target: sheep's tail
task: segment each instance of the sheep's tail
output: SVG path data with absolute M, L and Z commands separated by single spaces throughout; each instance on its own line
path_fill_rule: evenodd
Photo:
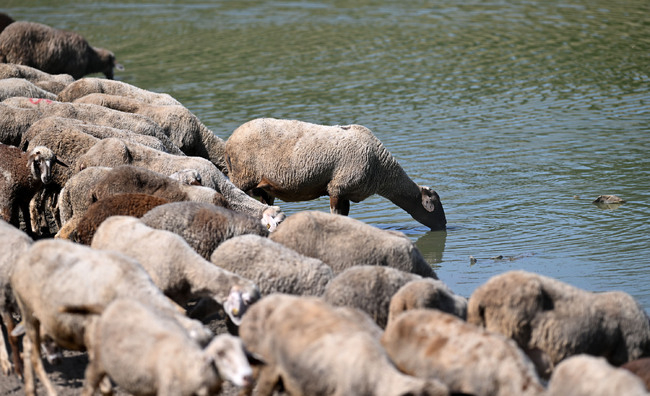
M 59 307 L 59 312 L 62 313 L 78 314 L 83 315 L 99 315 L 104 311 L 105 307 L 104 305 L 96 304 L 84 304 L 80 305 L 66 305 Z

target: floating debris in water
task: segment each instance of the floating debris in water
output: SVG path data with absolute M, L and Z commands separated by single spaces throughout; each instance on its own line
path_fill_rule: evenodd
M 476 263 L 477 261 L 476 257 L 475 259 L 471 254 L 469 257 L 470 261 L 470 265 L 472 265 Z

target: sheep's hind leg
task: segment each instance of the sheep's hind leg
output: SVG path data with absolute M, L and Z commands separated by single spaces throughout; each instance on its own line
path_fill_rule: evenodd
M 350 206 L 350 202 L 349 200 L 334 196 L 330 196 L 330 210 L 332 214 L 338 214 L 346 216 L 349 214 Z

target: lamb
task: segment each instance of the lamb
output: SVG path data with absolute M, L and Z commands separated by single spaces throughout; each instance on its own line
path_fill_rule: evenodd
M 346 306 L 360 309 L 369 315 L 377 324 L 381 328 L 385 328 L 388 320 L 389 306 L 392 297 L 401 287 L 409 282 L 422 278 L 418 275 L 388 267 L 372 265 L 361 265 L 351 267 L 341 272 L 332 279 L 327 286 L 322 296 L 325 301 L 334 306 Z
M 162 142 L 169 153 L 179 155 L 185 155 L 170 140 L 159 125 L 147 117 L 136 114 L 127 113 L 95 105 L 67 103 L 48 100 L 42 100 L 20 97 L 13 97 L 5 100 L 0 104 L 3 108 L 0 119 L 0 125 L 7 128 L 11 128 L 11 132 L 6 134 L 14 138 L 21 135 L 38 119 L 51 116 L 76 119 L 91 124 L 110 127 L 123 130 L 127 130 L 137 134 L 153 136 Z
M 150 275 L 154 283 L 170 298 L 181 306 L 185 306 L 190 300 L 202 297 L 211 298 L 222 306 L 234 324 L 239 325 L 242 317 L 250 305 L 256 302 L 260 297 L 260 291 L 253 281 L 214 265 L 203 258 L 192 249 L 182 237 L 174 233 L 149 227 L 137 218 L 129 216 L 112 216 L 104 221 L 97 230 L 90 246 L 96 249 L 114 250 L 136 259 Z
M 100 225 L 109 217 L 121 215 L 139 218 L 152 209 L 157 206 L 169 203 L 166 199 L 146 194 L 137 194 L 118 194 L 95 202 L 88 207 L 88 209 L 78 221 L 73 232 L 64 232 L 58 237 L 65 237 L 78 243 L 90 245 L 95 233 Z
M 252 380 L 252 370 L 240 339 L 228 334 L 218 335 L 204 349 L 188 336 L 186 331 L 175 318 L 160 312 L 147 305 L 128 298 L 119 298 L 109 304 L 99 317 L 89 340 L 89 355 L 93 356 L 86 371 L 85 385 L 82 394 L 89 396 L 94 394 L 106 374 L 125 391 L 135 395 L 178 395 L 217 394 L 220 390 L 223 380 L 228 380 L 239 386 L 248 386 Z M 72 307 L 72 311 L 79 311 L 79 307 Z M 62 308 L 70 311 L 71 306 Z
M 355 219 L 344 216 L 314 211 L 301 211 L 290 216 L 269 236 L 273 241 L 278 242 L 306 256 L 317 258 L 330 265 L 336 274 L 350 267 L 357 265 L 375 265 L 386 266 L 417 274 L 421 276 L 437 279 L 435 272 L 422 256 L 412 241 L 402 233 L 394 231 L 382 230 Z
M 265 237 L 268 235 L 268 230 L 262 223 L 252 216 L 208 203 L 183 201 L 170 203 L 155 207 L 141 217 L 142 222 L 150 227 L 173 232 L 183 237 L 194 250 L 207 260 L 220 243 L 235 236 L 246 234 L 253 234 Z
M 78 80 L 70 84 L 62 91 L 58 94 L 58 100 L 62 102 L 72 102 L 84 96 L 94 93 L 102 93 L 130 98 L 154 105 L 181 105 L 181 103 L 168 94 L 149 91 L 121 81 L 109 80 L 98 78 L 87 77 Z
M 9 375 L 13 369 L 20 377 L 22 374 L 22 363 L 17 339 L 11 336 L 14 326 L 13 315 L 19 315 L 18 307 L 13 294 L 9 280 L 14 268 L 16 260 L 30 247 L 33 241 L 28 235 L 5 221 L 0 219 L 0 239 L 4 247 L 0 251 L 0 321 L 4 326 L 8 335 L 8 345 L 5 343 L 3 332 L 0 330 L 0 369 L 4 375 Z M 5 347 L 11 348 L 11 355 L 13 363 L 9 361 L 9 352 Z
M 20 214 L 22 214 L 26 232 L 32 236 L 29 203 L 33 196 L 46 185 L 52 181 L 52 171 L 55 164 L 60 163 L 53 151 L 43 146 L 36 146 L 28 152 L 24 152 L 16 147 L 0 144 L 0 199 L 0 214 L 2 218 L 20 229 Z
M 5 28 L 0 34 L 0 62 L 27 65 L 51 74 L 69 74 L 76 79 L 92 73 L 102 73 L 109 79 L 113 79 L 114 69 L 123 70 L 122 66 L 115 61 L 115 56 L 111 51 L 101 48 L 93 47 L 78 33 L 61 30 L 39 23 L 23 21 L 16 21 Z
M 78 171 L 90 166 L 105 166 L 114 167 L 127 164 L 143 167 L 166 175 L 170 175 L 183 169 L 191 168 L 196 170 L 201 174 L 203 185 L 211 188 L 223 194 L 232 210 L 240 211 L 261 219 L 273 230 L 284 217 L 278 207 L 271 207 L 256 200 L 234 186 L 223 173 L 219 171 L 217 167 L 209 161 L 201 157 L 186 157 L 176 156 L 158 151 L 138 144 L 109 138 L 99 142 L 79 158 L 76 166 Z
M 88 337 L 96 318 L 58 312 L 61 306 L 95 305 L 105 307 L 116 298 L 124 297 L 139 301 L 176 318 L 197 342 L 206 343 L 213 335 L 199 322 L 188 318 L 158 289 L 138 262 L 117 252 L 98 250 L 64 240 L 48 239 L 34 242 L 29 250 L 17 260 L 10 282 L 22 316 L 25 335 L 23 339 L 25 374 L 25 394 L 34 395 L 35 388 L 33 372 L 34 368 L 48 394 L 55 394 L 55 389 L 47 377 L 40 357 L 37 352 L 40 344 L 41 332 L 49 336 L 60 346 L 67 349 L 78 350 L 89 347 Z M 18 327 L 11 334 L 19 334 Z
M 173 143 L 181 149 L 186 155 L 203 157 L 213 162 L 222 173 L 227 174 L 228 170 L 225 163 L 225 142 L 208 129 L 198 118 L 182 105 L 155 105 L 143 102 L 137 99 L 100 93 L 93 93 L 77 99 L 73 103 L 89 103 L 103 106 L 117 110 L 147 116 L 159 124 Z
M 582 353 L 605 357 L 611 364 L 618 366 L 630 360 L 650 355 L 650 322 L 647 314 L 637 301 L 628 294 L 621 292 L 592 293 L 548 277 L 524 271 L 510 271 L 492 278 L 473 292 L 469 299 L 467 318 L 468 322 L 502 334 L 515 340 L 520 347 L 530 355 L 543 378 L 549 376 L 555 365 L 568 357 Z
M 648 396 L 643 382 L 632 374 L 623 369 L 613 367 L 603 358 L 581 354 L 568 358 L 559 364 L 551 377 L 546 394 L 550 396 L 608 396 L 615 395 L 638 396 Z
M 402 372 L 424 379 L 438 379 L 448 387 L 451 392 L 459 392 L 479 396 L 542 395 L 544 391 L 532 363 L 513 341 L 499 334 L 489 332 L 467 323 L 455 316 L 433 309 L 415 309 L 401 314 L 389 323 L 381 338 L 381 342 L 390 358 Z
M 56 99 L 56 95 L 41 88 L 26 79 L 16 78 L 5 78 L 0 80 L 0 102 L 10 97 L 23 96 L 33 98 L 39 98 L 51 100 Z
M 38 87 L 56 95 L 69 84 L 75 81 L 73 77 L 67 74 L 50 74 L 29 66 L 24 65 L 0 63 L 0 79 L 13 78 L 19 78 L 28 80 Z
M 388 321 L 389 323 L 401 313 L 408 310 L 417 309 L 436 309 L 456 316 L 464 320 L 467 318 L 467 298 L 455 294 L 441 281 L 427 278 L 410 281 L 403 286 L 391 297 L 388 312 Z
M 438 194 L 428 187 L 418 185 L 412 181 L 394 158 L 368 128 L 360 125 L 336 126 L 324 126 L 293 120 L 262 118 L 250 121 L 237 128 L 226 141 L 226 160 L 232 182 L 244 191 L 262 192 L 262 196 L 269 204 L 273 203 L 272 196 L 287 201 L 303 201 L 329 195 L 331 213 L 348 215 L 351 201 L 359 202 L 374 194 L 379 194 L 406 211 L 416 220 L 434 230 L 446 229 L 445 213 Z
M 235 273 L 256 283 L 262 295 L 268 295 L 274 293 L 281 293 L 297 295 L 309 295 L 318 296 L 322 295 L 327 285 L 334 276 L 331 268 L 320 260 L 304 256 L 286 247 L 267 238 L 252 233 L 231 238 L 221 243 L 211 254 L 210 261 L 219 267 Z
M 251 307 L 243 319 L 240 328 L 240 337 L 248 350 L 261 358 L 266 364 L 261 367 L 257 384 L 257 394 L 261 396 L 271 395 L 281 382 L 286 393 L 292 395 L 414 395 L 449 395 L 447 388 L 436 380 L 423 380 L 402 374 L 394 366 L 379 343 L 380 329 L 362 312 L 346 307 L 333 307 L 316 297 L 296 296 L 281 294 L 273 294 L 263 298 Z

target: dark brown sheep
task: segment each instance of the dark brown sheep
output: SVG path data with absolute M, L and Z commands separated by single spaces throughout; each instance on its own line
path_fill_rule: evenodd
M 102 48 L 93 47 L 78 33 L 57 29 L 43 24 L 24 21 L 17 21 L 7 26 L 0 34 L 0 62 L 21 64 L 33 67 L 51 74 L 69 74 L 77 80 L 85 75 L 95 73 L 102 73 L 109 79 L 113 79 L 113 69 L 121 70 L 122 66 L 116 63 L 114 54 L 110 51 Z
M 15 21 L 14 19 L 7 14 L 5 13 L 0 13 L 0 32 L 2 32 L 7 26 Z

